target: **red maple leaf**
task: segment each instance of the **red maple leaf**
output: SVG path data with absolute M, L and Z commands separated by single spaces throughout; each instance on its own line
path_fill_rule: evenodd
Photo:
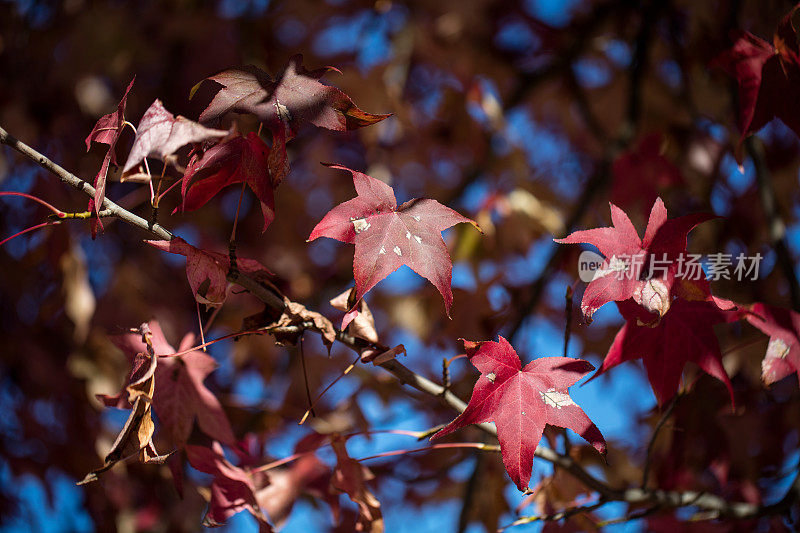
M 766 305 L 762 303 L 755 303 L 751 309 L 751 313 L 747 315 L 747 321 L 770 337 L 767 350 L 762 363 L 762 378 L 765 384 L 770 385 L 796 372 L 800 380 L 800 314 L 790 310 Z
M 662 317 L 649 313 L 631 300 L 616 303 L 626 322 L 618 332 L 599 370 L 592 379 L 625 361 L 642 359 L 651 385 L 659 405 L 663 405 L 673 397 L 678 389 L 684 367 L 690 360 L 708 374 L 723 382 L 728 390 L 732 405 L 735 405 L 732 385 L 721 361 L 721 353 L 713 325 L 738 320 L 741 312 L 720 309 L 719 304 L 730 310 L 734 303 L 725 300 L 705 301 L 692 301 L 677 299 L 666 314 Z
M 312 241 L 320 237 L 329 237 L 343 242 L 355 244 L 354 273 L 356 291 L 355 298 L 356 303 L 381 280 L 404 264 L 430 281 L 442 295 L 448 315 L 452 302 L 451 280 L 452 262 L 440 232 L 458 223 L 470 223 L 478 227 L 475 222 L 433 200 L 427 199 L 413 199 L 398 207 L 393 189 L 388 185 L 365 174 L 337 165 L 329 165 L 333 168 L 346 170 L 352 173 L 357 196 L 333 208 L 314 228 L 308 240 Z
M 611 196 L 613 203 L 625 207 L 638 203 L 643 209 L 657 201 L 659 191 L 673 185 L 680 185 L 684 183 L 683 179 L 679 170 L 671 161 L 662 154 L 662 147 L 664 143 L 664 136 L 660 133 L 652 133 L 643 137 L 635 148 L 622 153 L 614 162 L 612 167 L 613 181 Z
M 147 157 L 156 157 L 162 159 L 172 154 L 186 144 L 221 138 L 227 135 L 227 131 L 211 129 L 181 116 L 175 116 L 164 108 L 160 100 L 156 99 L 146 111 L 139 123 L 134 142 L 122 172 L 128 171 Z
M 739 86 L 739 104 L 738 125 L 742 135 L 736 152 L 737 158 L 741 163 L 741 144 L 745 137 L 756 132 L 774 118 L 779 118 L 800 137 L 800 111 L 793 98 L 786 96 L 800 92 L 800 49 L 796 31 L 792 24 L 792 16 L 800 7 L 799 3 L 781 20 L 776 29 L 772 44 L 748 32 L 737 31 L 732 34 L 735 41 L 732 47 L 717 58 L 714 62 L 736 79 Z
M 272 532 L 273 530 L 266 517 L 259 507 L 256 496 L 255 480 L 250 472 L 232 464 L 226 459 L 222 447 L 218 442 L 214 442 L 211 447 L 192 445 L 186 447 L 187 457 L 190 463 L 195 469 L 213 476 L 213 481 L 211 487 L 208 508 L 203 520 L 203 525 L 207 527 L 216 527 L 224 524 L 228 518 L 244 510 L 249 511 L 255 518 L 258 524 L 260 533 Z
M 185 444 L 190 434 L 195 420 L 203 432 L 210 437 L 227 444 L 233 444 L 235 439 L 230 423 L 218 399 L 203 383 L 206 378 L 218 365 L 212 357 L 200 351 L 195 350 L 188 353 L 172 357 L 160 357 L 155 370 L 155 387 L 153 397 L 153 406 L 160 422 L 169 433 L 174 444 L 179 447 Z M 131 360 L 136 353 L 146 352 L 147 348 L 140 335 L 132 333 L 114 338 L 114 342 Z M 154 320 L 149 322 L 153 348 L 156 354 L 160 356 L 175 354 L 176 350 L 168 343 L 158 322 Z M 193 346 L 195 339 L 194 334 L 187 334 L 182 340 L 177 352 L 182 352 Z M 124 407 L 114 400 L 121 399 L 125 394 L 124 390 L 118 398 L 113 397 L 101 398 L 108 405 Z
M 611 215 L 613 226 L 576 231 L 562 239 L 555 239 L 556 243 L 569 244 L 585 243 L 595 245 L 606 260 L 586 288 L 581 304 L 581 310 L 588 320 L 600 306 L 612 301 L 622 301 L 633 298 L 648 310 L 665 315 L 675 297 L 698 300 L 711 298 L 709 286 L 702 271 L 692 272 L 678 272 L 679 257 L 686 252 L 688 234 L 696 225 L 716 217 L 706 214 L 694 214 L 667 220 L 667 211 L 662 200 L 657 198 L 651 210 L 644 238 L 642 240 L 625 212 L 614 204 L 610 204 Z
M 187 257 L 186 270 L 188 281 L 197 301 L 208 306 L 221 306 L 227 296 L 228 288 L 227 275 L 230 268 L 230 259 L 227 255 L 194 247 L 179 237 L 174 237 L 169 241 L 144 241 L 161 250 Z M 271 274 L 262 264 L 255 260 L 244 258 L 237 258 L 237 268 L 243 273 L 260 278 Z
M 107 144 L 108 148 L 100 169 L 94 180 L 95 196 L 89 200 L 87 211 L 98 212 L 97 207 L 102 206 L 105 196 L 105 187 L 110 164 L 117 165 L 115 147 L 124 126 L 124 113 L 128 95 L 135 80 L 135 76 L 129 84 L 122 98 L 118 104 L 116 111 L 102 116 L 97 122 L 85 141 L 88 153 L 90 149 L 92 141 Z M 98 228 L 103 229 L 102 220 L 98 217 L 92 220 L 91 225 L 92 238 L 96 237 Z
M 471 362 L 481 373 L 465 411 L 431 438 L 439 438 L 467 425 L 493 421 L 496 425 L 504 465 L 511 478 L 521 491 L 525 491 L 530 480 L 535 450 L 541 438 L 546 424 L 571 429 L 579 434 L 602 454 L 606 451 L 605 441 L 599 430 L 568 394 L 568 388 L 595 369 L 588 361 L 564 357 L 545 357 L 536 359 L 523 367 L 513 347 L 501 336 L 499 342 L 489 341 L 478 342 L 464 341 L 466 352 Z
M 246 137 L 239 135 L 229 140 L 216 144 L 202 154 L 193 156 L 184 175 L 182 185 L 183 202 L 180 209 L 184 211 L 192 211 L 204 205 L 221 190 L 231 184 L 245 182 L 259 199 L 264 219 L 264 232 L 275 217 L 273 188 L 270 179 L 268 166 L 269 148 L 256 133 L 251 132 Z
M 278 185 L 288 171 L 285 143 L 296 135 L 301 126 L 308 122 L 316 126 L 337 131 L 346 131 L 370 125 L 387 118 L 388 114 L 370 114 L 359 109 L 345 93 L 335 87 L 322 84 L 319 79 L 329 71 L 339 72 L 336 68 L 329 67 L 308 71 L 302 65 L 302 54 L 291 57 L 283 72 L 274 80 L 265 72 L 254 66 L 229 69 L 206 78 L 222 86 L 206 109 L 201 114 L 199 119 L 203 122 L 212 121 L 231 111 L 253 114 L 271 130 L 274 140 L 270 162 L 274 186 Z

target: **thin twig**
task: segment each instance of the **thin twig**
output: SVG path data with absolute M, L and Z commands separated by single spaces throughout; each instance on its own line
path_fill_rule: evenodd
M 528 524 L 533 522 L 542 521 L 547 522 L 552 521 L 556 521 L 568 518 L 577 514 L 590 513 L 609 502 L 601 498 L 600 500 L 591 504 L 581 505 L 574 506 L 552 514 L 544 515 L 522 517 L 516 520 L 507 526 L 498 529 L 498 533 L 502 532 L 509 528 L 520 525 Z

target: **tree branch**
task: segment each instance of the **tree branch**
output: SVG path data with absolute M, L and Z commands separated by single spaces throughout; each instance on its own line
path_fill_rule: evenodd
M 95 188 L 87 182 L 58 165 L 42 154 L 10 135 L 5 129 L 0 126 L 0 144 L 6 144 L 24 156 L 38 164 L 56 176 L 63 182 L 75 189 L 80 191 L 93 198 L 95 194 Z M 121 207 L 106 197 L 101 207 L 113 216 L 148 232 L 162 240 L 172 240 L 173 234 L 158 224 L 151 225 L 144 219 Z

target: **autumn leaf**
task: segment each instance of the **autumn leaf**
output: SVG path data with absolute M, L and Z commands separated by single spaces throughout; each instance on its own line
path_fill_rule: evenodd
M 259 200 L 264 220 L 264 232 L 275 217 L 274 195 L 269 173 L 268 162 L 270 148 L 252 131 L 246 136 L 239 135 L 231 139 L 216 144 L 200 155 L 193 156 L 184 175 L 182 185 L 183 203 L 175 210 L 192 211 L 200 208 L 224 188 L 235 183 L 246 183 Z
M 590 443 L 601 454 L 605 453 L 606 445 L 602 434 L 569 395 L 567 389 L 594 369 L 588 361 L 563 357 L 545 357 L 536 359 L 523 368 L 515 349 L 501 335 L 498 342 L 490 341 L 475 342 L 463 340 L 469 360 L 481 373 L 465 411 L 431 438 L 438 439 L 460 428 L 473 424 L 492 422 L 496 425 L 504 465 L 512 480 L 521 491 L 527 490 L 531 475 L 535 450 L 542 436 L 546 424 L 572 429 Z
M 186 144 L 205 141 L 225 137 L 229 132 L 207 128 L 182 116 L 175 116 L 164 108 L 160 100 L 156 99 L 143 116 L 139 123 L 134 142 L 122 172 L 126 172 L 147 157 L 154 157 L 163 159 L 172 154 Z
M 732 35 L 735 40 L 733 46 L 718 57 L 714 62 L 738 82 L 739 90 L 739 102 L 738 125 L 741 132 L 741 137 L 736 152 L 738 162 L 742 161 L 741 144 L 747 136 L 758 131 L 774 118 L 779 118 L 800 137 L 800 111 L 794 99 L 788 96 L 797 93 L 800 88 L 800 49 L 796 32 L 792 25 L 792 18 L 798 10 L 800 6 L 796 6 L 778 23 L 772 44 L 748 32 L 736 31 Z
M 110 164 L 117 166 L 115 150 L 116 144 L 122 132 L 125 120 L 124 115 L 128 95 L 135 80 L 135 76 L 129 84 L 122 98 L 117 106 L 117 110 L 101 117 L 85 140 L 87 152 L 90 150 L 92 141 L 109 145 L 100 169 L 95 178 L 93 185 L 95 189 L 94 197 L 89 200 L 87 211 L 96 213 L 103 204 L 105 197 L 105 187 Z M 103 228 L 102 222 L 99 216 L 91 221 L 92 238 L 96 237 L 99 228 Z
M 581 310 L 588 320 L 598 308 L 611 301 L 622 301 L 632 298 L 649 311 L 665 315 L 675 297 L 697 300 L 712 299 L 708 283 L 702 271 L 692 272 L 678 273 L 678 259 L 681 254 L 686 254 L 687 234 L 699 224 L 716 217 L 706 214 L 694 214 L 668 220 L 666 208 L 659 197 L 653 205 L 643 240 L 639 235 L 625 212 L 614 204 L 609 204 L 613 226 L 576 231 L 562 239 L 554 239 L 556 243 L 567 244 L 585 243 L 594 245 L 606 259 L 587 287 L 581 303 Z M 648 274 L 653 264 L 653 276 Z
M 296 135 L 302 125 L 308 123 L 334 131 L 346 131 L 374 124 L 390 116 L 370 114 L 359 109 L 345 93 L 335 87 L 322 84 L 319 79 L 329 71 L 339 72 L 330 67 L 309 71 L 302 66 L 302 54 L 291 57 L 283 72 L 274 80 L 265 72 L 254 66 L 229 69 L 206 78 L 222 86 L 206 109 L 201 114 L 199 120 L 205 123 L 215 120 L 230 111 L 253 114 L 270 129 L 273 135 L 272 157 L 270 163 L 274 186 L 278 186 L 288 171 L 285 143 Z
M 254 480 L 250 472 L 232 464 L 226 459 L 222 447 L 217 441 L 210 446 L 188 445 L 186 451 L 189 462 L 195 469 L 213 476 L 213 481 L 211 487 L 208 508 L 203 520 L 203 525 L 207 527 L 216 527 L 225 524 L 227 519 L 243 510 L 247 510 L 256 519 L 261 533 L 265 533 L 273 531 L 272 527 L 258 505 Z
M 336 330 L 331 322 L 325 317 L 319 313 L 308 309 L 300 303 L 294 302 L 284 297 L 284 309 L 282 314 L 273 325 L 280 327 L 296 325 L 300 325 L 306 322 L 311 322 L 320 333 L 322 337 L 323 343 L 327 346 L 329 351 L 333 343 L 336 339 Z M 281 343 L 296 344 L 302 335 L 303 328 L 298 333 L 276 334 L 276 339 Z
M 108 470 L 118 463 L 137 454 L 141 462 L 148 464 L 162 464 L 169 455 L 158 455 L 152 440 L 155 428 L 152 416 L 152 402 L 155 386 L 155 378 L 158 362 L 158 358 L 153 347 L 153 335 L 147 323 L 140 325 L 138 330 L 144 350 L 133 357 L 132 368 L 123 393 L 127 396 L 124 401 L 132 409 L 124 426 L 104 459 L 104 464 L 86 475 L 77 485 L 83 485 L 97 480 L 99 474 Z M 121 396 L 117 401 L 122 401 Z
M 358 505 L 359 512 L 354 531 L 358 532 L 381 533 L 385 530 L 380 503 L 368 487 L 366 483 L 374 478 L 370 470 L 359 462 L 351 458 L 347 453 L 345 439 L 334 434 L 331 438 L 331 444 L 336 456 L 337 461 L 331 481 L 331 486 L 336 490 L 347 494 L 353 502 Z
M 346 313 L 342 322 L 341 329 L 355 336 L 376 344 L 379 340 L 373 316 L 366 302 L 363 298 L 358 302 L 355 301 L 355 293 L 354 289 L 348 289 L 328 302 L 335 308 Z
M 155 372 L 155 387 L 152 397 L 153 406 L 160 422 L 169 434 L 174 445 L 181 447 L 185 445 L 191 433 L 195 421 L 203 432 L 210 437 L 226 444 L 233 444 L 235 439 L 229 420 L 216 396 L 204 384 L 204 379 L 219 366 L 209 354 L 194 350 L 181 355 L 170 357 L 161 357 Z M 152 346 L 158 356 L 168 356 L 176 353 L 175 349 L 168 343 L 158 322 L 154 320 L 148 323 L 152 334 Z M 129 356 L 145 348 L 139 336 L 131 333 L 114 339 L 115 344 Z M 182 340 L 176 352 L 183 352 L 194 346 L 195 338 L 193 334 L 186 334 Z
M 381 280 L 404 264 L 430 281 L 442 295 L 448 317 L 452 301 L 451 281 L 452 263 L 441 232 L 457 223 L 470 223 L 478 227 L 475 222 L 431 199 L 413 199 L 398 207 L 393 189 L 388 185 L 365 174 L 336 165 L 330 167 L 351 171 L 358 196 L 333 208 L 314 228 L 308 240 L 312 241 L 320 237 L 327 237 L 348 243 L 354 243 L 356 247 L 353 266 L 356 290 L 355 301 L 359 300 Z
M 741 312 L 720 309 L 716 303 L 709 301 L 690 301 L 677 298 L 669 311 L 661 318 L 646 311 L 630 300 L 617 303 L 618 307 L 626 322 L 618 332 L 599 370 L 592 379 L 626 361 L 642 359 L 659 406 L 666 403 L 677 393 L 684 366 L 691 361 L 708 374 L 724 383 L 730 395 L 731 404 L 735 405 L 732 385 L 721 361 L 722 357 L 713 325 L 738 320 Z
M 227 275 L 230 268 L 230 257 L 226 255 L 194 247 L 179 237 L 174 237 L 169 241 L 144 241 L 152 246 L 166 252 L 185 256 L 187 258 L 186 269 L 188 281 L 197 301 L 208 306 L 219 306 L 226 300 L 228 288 Z M 237 258 L 237 268 L 243 273 L 260 278 L 271 275 L 267 269 L 257 261 L 244 258 Z
M 747 321 L 769 337 L 769 342 L 765 356 L 762 362 L 762 379 L 766 385 L 770 385 L 784 378 L 793 373 L 797 373 L 800 380 L 800 314 L 791 310 L 766 305 L 762 303 L 756 303 L 751 308 L 751 312 L 746 315 Z
M 110 148 L 110 160 L 112 164 L 117 165 L 116 158 L 113 148 L 118 140 L 124 124 L 124 113 L 128 95 L 135 80 L 135 76 L 129 84 L 122 98 L 117 106 L 117 110 L 103 116 L 98 120 L 90 133 L 85 140 L 87 152 L 90 150 L 92 141 L 108 145 Z

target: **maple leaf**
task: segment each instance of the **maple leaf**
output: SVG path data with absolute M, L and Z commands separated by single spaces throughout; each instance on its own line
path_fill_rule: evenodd
M 800 314 L 791 310 L 766 305 L 762 303 L 756 303 L 751 308 L 751 313 L 747 314 L 746 318 L 748 322 L 770 337 L 769 342 L 765 356 L 762 362 L 762 379 L 766 385 L 770 385 L 796 372 L 800 380 Z
M 585 290 L 580 309 L 588 320 L 598 308 L 611 301 L 622 301 L 632 298 L 649 311 L 657 312 L 662 316 L 668 311 L 673 299 L 678 296 L 693 300 L 712 299 L 707 281 L 703 275 L 699 275 L 699 279 L 691 279 L 691 272 L 676 283 L 678 257 L 686 252 L 688 233 L 699 224 L 717 217 L 706 214 L 693 214 L 668 220 L 666 207 L 661 199 L 657 198 L 651 210 L 644 238 L 642 240 L 625 212 L 614 204 L 609 204 L 613 226 L 576 231 L 561 239 L 554 239 L 556 243 L 567 244 L 585 243 L 594 245 L 604 257 L 605 261 Z M 654 259 L 664 266 L 659 276 L 648 276 L 648 267 Z
M 716 58 L 715 63 L 737 81 L 739 88 L 739 102 L 738 125 L 741 132 L 741 136 L 736 152 L 737 161 L 742 162 L 741 146 L 744 139 L 749 135 L 756 132 L 774 118 L 779 118 L 800 137 L 800 111 L 794 99 L 786 95 L 796 94 L 800 87 L 800 49 L 796 32 L 792 25 L 792 18 L 800 8 L 797 4 L 779 23 L 774 35 L 772 44 L 748 32 L 736 31 L 731 34 L 736 39 L 732 47 Z
M 155 386 L 152 398 L 153 406 L 160 422 L 169 433 L 174 444 L 180 447 L 187 442 L 195 420 L 203 432 L 210 437 L 226 444 L 233 444 L 235 439 L 229 420 L 218 399 L 204 384 L 206 377 L 219 366 L 209 354 L 194 350 L 181 355 L 172 357 L 161 357 L 155 372 Z M 160 356 L 175 354 L 176 350 L 168 343 L 158 322 L 154 320 L 148 323 L 153 336 L 151 342 L 156 354 Z M 140 337 L 134 334 L 127 334 L 114 339 L 115 344 L 128 355 L 141 351 L 145 349 Z M 186 334 L 182 340 L 176 352 L 184 352 L 194 345 L 195 338 L 193 334 Z
M 346 131 L 370 125 L 385 119 L 390 115 L 370 114 L 359 109 L 345 93 L 335 87 L 322 84 L 319 80 L 326 72 L 339 70 L 329 67 L 308 71 L 302 65 L 302 54 L 291 57 L 283 72 L 274 80 L 264 71 L 254 66 L 229 69 L 206 78 L 222 86 L 199 118 L 201 122 L 211 122 L 231 111 L 255 114 L 273 133 L 273 149 L 270 162 L 274 186 L 278 185 L 288 171 L 285 143 L 296 135 L 301 126 L 308 122 L 316 126 L 337 131 Z
M 643 137 L 634 149 L 628 150 L 617 157 L 612 166 L 613 182 L 611 197 L 615 204 L 621 206 L 628 206 L 637 203 L 644 208 L 657 200 L 659 191 L 673 185 L 682 185 L 684 181 L 678 168 L 667 158 L 662 153 L 662 147 L 664 143 L 664 136 L 660 133 L 652 133 Z
M 336 455 L 337 461 L 331 480 L 331 486 L 338 491 L 346 493 L 359 508 L 359 513 L 355 527 L 355 532 L 383 533 L 384 529 L 384 524 L 382 516 L 380 503 L 374 495 L 367 487 L 366 482 L 371 480 L 375 477 L 368 468 L 350 457 L 347 452 L 345 441 L 341 436 L 335 435 L 331 437 L 331 445 Z
M 431 438 L 437 439 L 468 425 L 494 421 L 496 425 L 504 465 L 511 479 L 521 491 L 526 491 L 531 475 L 535 450 L 542 436 L 546 424 L 571 429 L 579 434 L 599 452 L 605 455 L 606 447 L 604 437 L 583 411 L 570 397 L 567 389 L 594 369 L 588 361 L 564 357 L 546 357 L 535 359 L 523 368 L 516 351 L 501 335 L 498 342 L 490 341 L 475 342 L 463 340 L 469 360 L 481 373 L 465 411 Z
M 260 201 L 264 221 L 263 232 L 275 218 L 274 195 L 268 168 L 269 148 L 253 131 L 246 136 L 239 135 L 229 140 L 216 144 L 199 156 L 193 156 L 185 172 L 182 183 L 183 201 L 181 207 L 174 210 L 192 211 L 204 205 L 220 191 L 228 185 L 245 182 Z
M 187 445 L 186 450 L 187 457 L 192 467 L 202 472 L 210 474 L 214 477 L 210 490 L 208 509 L 203 520 L 203 525 L 207 527 L 216 527 L 224 524 L 228 518 L 244 510 L 249 511 L 257 521 L 261 533 L 274 531 L 258 505 L 254 480 L 251 473 L 230 463 L 225 457 L 222 447 L 218 442 L 214 442 L 210 447 L 195 445 Z
M 230 257 L 226 255 L 194 247 L 179 237 L 174 237 L 169 241 L 144 241 L 163 251 L 187 257 L 186 270 L 188 281 L 197 301 L 208 306 L 219 306 L 226 300 L 228 288 L 227 275 L 230 268 Z M 237 258 L 237 268 L 244 273 L 259 278 L 271 275 L 267 269 L 257 261 L 245 258 Z
M 128 95 L 135 80 L 135 76 L 129 84 L 122 98 L 117 106 L 117 110 L 101 117 L 85 140 L 87 152 L 90 150 L 92 141 L 108 145 L 108 149 L 93 183 L 95 194 L 89 201 L 87 211 L 97 213 L 105 198 L 105 187 L 110 164 L 117 166 L 115 150 L 116 144 L 122 132 L 125 120 L 124 115 Z M 92 239 L 96 237 L 99 228 L 103 228 L 102 222 L 99 215 L 91 222 Z
M 723 382 L 728 390 L 732 406 L 735 405 L 732 385 L 721 361 L 721 353 L 713 325 L 738 320 L 741 314 L 738 310 L 722 310 L 714 301 L 692 301 L 677 299 L 662 318 L 647 312 L 631 300 L 616 303 L 626 322 L 618 332 L 599 370 L 591 380 L 623 362 L 642 358 L 649 381 L 660 406 L 668 402 L 677 393 L 684 365 L 690 360 L 708 374 Z
M 320 237 L 327 237 L 348 243 L 354 243 L 356 247 L 354 258 L 355 298 L 356 303 L 381 280 L 405 264 L 432 283 L 442 295 L 448 316 L 452 302 L 451 280 L 452 262 L 440 232 L 458 223 L 470 223 L 479 229 L 475 222 L 433 200 L 427 199 L 413 199 L 398 207 L 393 189 L 388 185 L 365 174 L 337 165 L 329 165 L 334 168 L 348 171 L 352 173 L 357 196 L 333 208 L 313 229 L 308 241 L 312 241 Z
M 139 123 L 134 142 L 122 172 L 128 171 L 147 157 L 155 157 L 163 159 L 172 154 L 186 144 L 221 138 L 229 135 L 227 131 L 211 129 L 181 116 L 176 117 L 164 108 L 160 100 L 156 99 L 146 111 Z

